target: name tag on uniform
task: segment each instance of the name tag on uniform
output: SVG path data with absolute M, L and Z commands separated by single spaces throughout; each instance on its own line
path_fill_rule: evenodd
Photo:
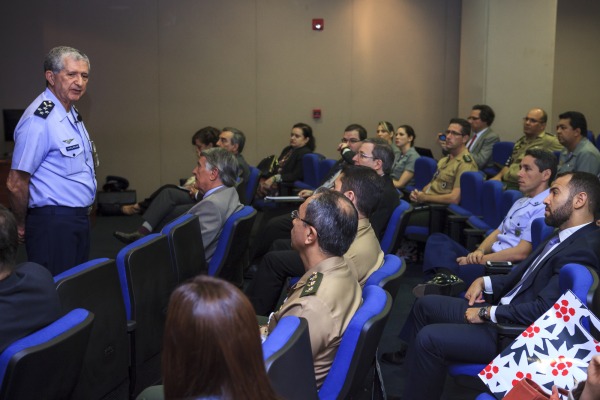
M 76 150 L 80 148 L 80 145 L 78 144 L 75 145 L 66 147 L 66 148 L 67 151 L 71 151 Z

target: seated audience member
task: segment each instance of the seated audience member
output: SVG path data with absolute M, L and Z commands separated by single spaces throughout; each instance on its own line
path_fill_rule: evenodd
M 414 185 L 414 181 L 415 163 L 416 159 L 420 157 L 414 146 L 414 141 L 416 136 L 413 128 L 409 125 L 402 125 L 397 130 L 395 138 L 395 144 L 400 151 L 400 152 L 396 154 L 390 175 L 393 180 L 394 186 L 399 189 L 403 188 L 408 185 Z
M 281 195 L 290 195 L 295 181 L 303 179 L 304 175 L 302 158 L 305 155 L 313 152 L 316 146 L 312 129 L 309 125 L 302 123 L 297 123 L 292 128 L 290 136 L 290 145 L 283 149 L 277 161 L 277 167 L 274 175 L 261 181 L 258 196 L 262 197 L 279 193 Z
M 532 251 L 531 225 L 534 219 L 543 217 L 545 210 L 544 199 L 549 195 L 549 186 L 556 173 L 557 164 L 556 157 L 550 152 L 536 148 L 527 150 L 525 156 L 521 161 L 519 176 L 519 189 L 525 196 L 515 202 L 498 228 L 485 238 L 476 250 L 470 252 L 445 234 L 435 233 L 429 237 L 425 249 L 423 267 L 426 276 L 430 276 L 441 269 L 448 270 L 466 280 L 470 277 L 483 275 L 484 266 L 487 261 L 509 261 L 516 263 L 525 259 Z
M 393 185 L 393 181 L 390 174 L 393 163 L 394 157 L 392 149 L 384 140 L 377 138 L 364 140 L 354 158 L 355 165 L 366 166 L 375 170 L 378 175 L 382 176 L 384 183 L 380 199 L 375 210 L 370 219 L 378 239 L 382 237 L 389 220 L 395 208 L 399 205 L 400 199 L 400 195 Z
M 277 399 L 268 379 L 264 365 L 261 341 L 252 307 L 240 290 L 229 283 L 215 278 L 200 275 L 176 288 L 171 296 L 168 308 L 163 343 L 162 367 L 163 385 L 147 388 L 138 396 L 137 400 L 176 399 Z
M 305 318 L 308 323 L 317 387 L 321 386 L 330 369 L 343 335 L 351 319 L 362 302 L 361 287 L 343 257 L 354 240 L 358 225 L 358 214 L 350 200 L 340 193 L 327 189 L 320 190 L 307 199 L 294 214 L 292 233 L 292 247 L 299 252 L 306 272 L 293 287 L 281 308 L 269 317 L 267 332 L 272 332 L 281 318 L 288 315 L 293 315 Z
M 410 200 L 414 202 L 425 203 L 458 204 L 461 196 L 460 187 L 460 177 L 463 172 L 478 170 L 477 165 L 466 147 L 466 144 L 469 138 L 471 127 L 466 120 L 458 118 L 453 118 L 450 121 L 446 134 L 445 146 L 448 155 L 439 161 L 437 170 L 431 182 L 424 187 L 422 191 L 416 189 L 411 192 L 410 196 Z
M 246 138 L 244 133 L 238 129 L 231 127 L 224 127 L 219 136 L 217 146 L 222 148 L 232 153 L 236 158 L 238 165 L 237 175 L 238 179 L 237 184 L 237 189 L 240 200 L 247 204 L 253 200 L 251 199 L 245 199 L 245 190 L 250 173 L 249 165 L 247 163 L 242 154 L 245 144 Z
M 377 238 L 370 224 L 369 217 L 373 212 L 379 200 L 383 184 L 382 180 L 372 168 L 346 165 L 335 181 L 335 190 L 345 195 L 354 205 L 358 212 L 358 230 L 355 238 L 350 247 L 344 255 L 344 259 L 362 287 L 371 274 L 383 264 L 384 256 Z M 298 277 L 304 274 L 304 265 L 298 252 L 294 250 L 269 251 L 263 258 L 258 268 L 255 276 L 247 291 L 257 315 L 267 315 L 273 311 L 288 277 Z
M 36 263 L 28 262 L 16 266 L 16 259 L 18 244 L 17 224 L 14 216 L 8 209 L 0 204 L 0 353 L 13 342 L 57 320 L 61 315 L 61 307 L 52 276 L 47 269 Z
M 559 232 L 533 252 L 507 275 L 496 275 L 477 278 L 468 289 L 464 299 L 444 296 L 432 295 L 417 299 L 400 337 L 409 344 L 406 359 L 408 374 L 403 398 L 412 398 L 416 392 L 420 400 L 439 399 L 442 394 L 447 365 L 452 362 L 489 363 L 498 353 L 496 323 L 512 323 L 529 325 L 549 309 L 562 294 L 559 284 L 559 271 L 567 263 L 579 263 L 598 270 L 600 259 L 600 231 L 593 221 L 600 199 L 600 183 L 597 177 L 585 172 L 560 174 L 552 184 L 549 196 L 543 201 L 546 206 L 545 218 L 547 224 L 558 228 Z M 484 292 L 492 296 L 492 301 L 487 304 L 483 298 Z
M 394 140 L 394 133 L 395 133 L 393 125 L 387 121 L 380 121 L 377 126 L 376 135 L 377 133 L 377 138 L 384 140 L 388 144 L 390 145 L 394 154 L 395 158 L 401 150 L 395 145 Z
M 171 184 L 165 185 L 156 190 L 151 196 L 143 201 L 134 204 L 122 205 L 121 212 L 126 215 L 131 215 L 145 212 L 149 207 L 151 203 L 158 194 L 164 190 L 173 190 L 169 195 L 173 202 L 171 207 L 175 207 L 180 205 L 185 206 L 189 209 L 196 201 L 197 190 L 195 187 L 195 177 L 193 176 L 187 180 L 183 186 L 188 191 L 182 190 L 180 186 Z M 201 129 L 194 134 L 192 138 L 192 145 L 195 146 L 197 156 L 199 157 L 201 151 L 216 146 L 219 134 L 219 129 L 208 126 Z M 186 208 L 182 208 L 182 213 L 186 211 Z
M 204 194 L 202 199 L 186 213 L 197 215 L 201 226 L 202 238 L 205 251 L 206 262 L 209 262 L 216 248 L 221 231 L 226 220 L 235 212 L 243 208 L 235 188 L 238 166 L 233 154 L 222 148 L 213 148 L 202 151 L 193 172 L 196 179 L 196 188 Z M 130 243 L 152 232 L 156 219 L 146 219 L 161 196 L 158 196 L 144 215 L 145 223 L 136 231 L 131 233 L 115 232 L 115 236 L 123 242 Z M 164 226 L 168 221 L 158 222 Z
M 494 162 L 492 158 L 493 145 L 500 141 L 499 136 L 492 130 L 491 126 L 495 118 L 495 114 L 492 108 L 487 105 L 478 104 L 473 106 L 470 115 L 467 119 L 471 126 L 471 137 L 466 146 L 477 165 L 480 170 L 494 166 Z
M 569 111 L 559 115 L 559 121 L 556 129 L 558 141 L 564 146 L 561 152 L 558 169 L 559 173 L 571 171 L 577 171 L 588 172 L 598 176 L 600 175 L 600 153 L 594 144 L 589 141 L 587 137 L 587 122 L 585 116 L 581 113 L 574 111 Z
M 531 148 L 540 148 L 544 150 L 552 152 L 562 150 L 562 146 L 554 135 L 545 131 L 547 120 L 547 113 L 542 109 L 536 108 L 529 111 L 526 117 L 523 118 L 523 127 L 524 135 L 515 143 L 512 154 L 500 172 L 491 179 L 503 181 L 505 189 L 518 189 L 518 175 L 521 160 L 524 156 L 526 151 Z

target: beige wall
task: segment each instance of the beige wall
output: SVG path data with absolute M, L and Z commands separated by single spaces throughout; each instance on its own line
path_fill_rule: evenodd
M 43 89 L 42 61 L 46 52 L 55 45 L 66 44 L 79 48 L 90 56 L 93 69 L 88 92 L 78 106 L 100 151 L 99 181 L 109 174 L 125 175 L 142 197 L 158 186 L 189 175 L 196 159 L 189 143 L 194 130 L 206 125 L 238 127 L 249 136 L 244 156 L 253 164 L 268 154 L 277 153 L 287 144 L 291 124 L 302 121 L 313 125 L 317 139 L 317 151 L 333 158 L 344 127 L 351 122 L 361 123 L 373 134 L 377 120 L 390 120 L 393 124 L 408 123 L 415 127 L 420 145 L 426 145 L 457 111 L 460 28 L 460 0 L 308 0 L 286 1 L 260 0 L 142 0 L 36 1 L 32 2 L 3 2 L 0 6 L 0 40 L 6 56 L 0 65 L 0 108 L 24 108 Z M 311 31 L 311 18 L 325 18 L 324 32 Z M 318 122 L 311 119 L 312 108 L 321 108 L 324 116 Z
M 516 141 L 522 134 L 522 119 L 530 108 L 542 107 L 552 116 L 552 104 L 554 72 L 556 17 L 556 0 L 463 0 L 463 14 L 461 44 L 460 100 L 459 109 L 462 115 L 467 115 L 472 105 L 478 103 L 484 103 L 490 105 L 496 113 L 496 120 L 493 127 L 503 140 Z
M 600 132 L 600 44 L 598 40 L 600 36 L 600 3 L 583 0 L 560 0 L 558 4 L 557 32 L 554 82 L 553 109 L 553 129 L 557 122 L 558 114 L 567 111 L 579 111 L 585 114 L 588 124 L 588 129 L 592 129 L 597 137 Z

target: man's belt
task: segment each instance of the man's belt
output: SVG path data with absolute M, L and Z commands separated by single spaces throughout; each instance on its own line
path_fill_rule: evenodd
M 90 214 L 92 207 L 77 207 L 55 206 L 43 206 L 45 207 L 28 208 L 28 215 L 53 215 L 76 216 L 87 216 Z

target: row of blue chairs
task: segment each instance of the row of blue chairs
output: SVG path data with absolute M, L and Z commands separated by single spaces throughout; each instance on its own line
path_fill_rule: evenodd
M 59 274 L 54 278 L 65 317 L 55 323 L 64 328 L 64 318 L 71 322 L 73 309 L 85 309 L 86 318 L 82 317 L 83 311 L 78 312 L 80 325 L 84 319 L 89 338 L 80 352 L 81 356 L 71 398 L 100 399 L 111 393 L 116 393 L 116 398 L 125 398 L 160 380 L 160 354 L 162 347 L 162 338 L 169 296 L 176 285 L 197 274 L 204 273 L 225 278 L 240 286 L 243 282 L 244 254 L 248 247 L 249 234 L 257 212 L 251 207 L 247 206 L 229 217 L 223 228 L 215 253 L 209 263 L 205 262 L 199 221 L 195 215 L 184 215 L 167 225 L 160 234 L 151 234 L 123 248 L 114 260 L 104 258 L 90 261 Z M 54 374 L 53 364 L 48 361 L 48 367 L 44 367 L 44 373 L 57 378 L 56 382 L 65 382 L 60 393 L 66 392 L 68 386 L 66 376 Z M 54 324 L 35 334 L 46 338 L 45 332 L 54 332 Z M 35 381 L 31 376 L 38 376 L 35 369 L 23 383 Z M 44 395 L 21 398 L 54 398 Z M 6 350 L 0 357 L 9 358 L 9 354 Z M 68 398 L 62 395 L 56 398 Z

